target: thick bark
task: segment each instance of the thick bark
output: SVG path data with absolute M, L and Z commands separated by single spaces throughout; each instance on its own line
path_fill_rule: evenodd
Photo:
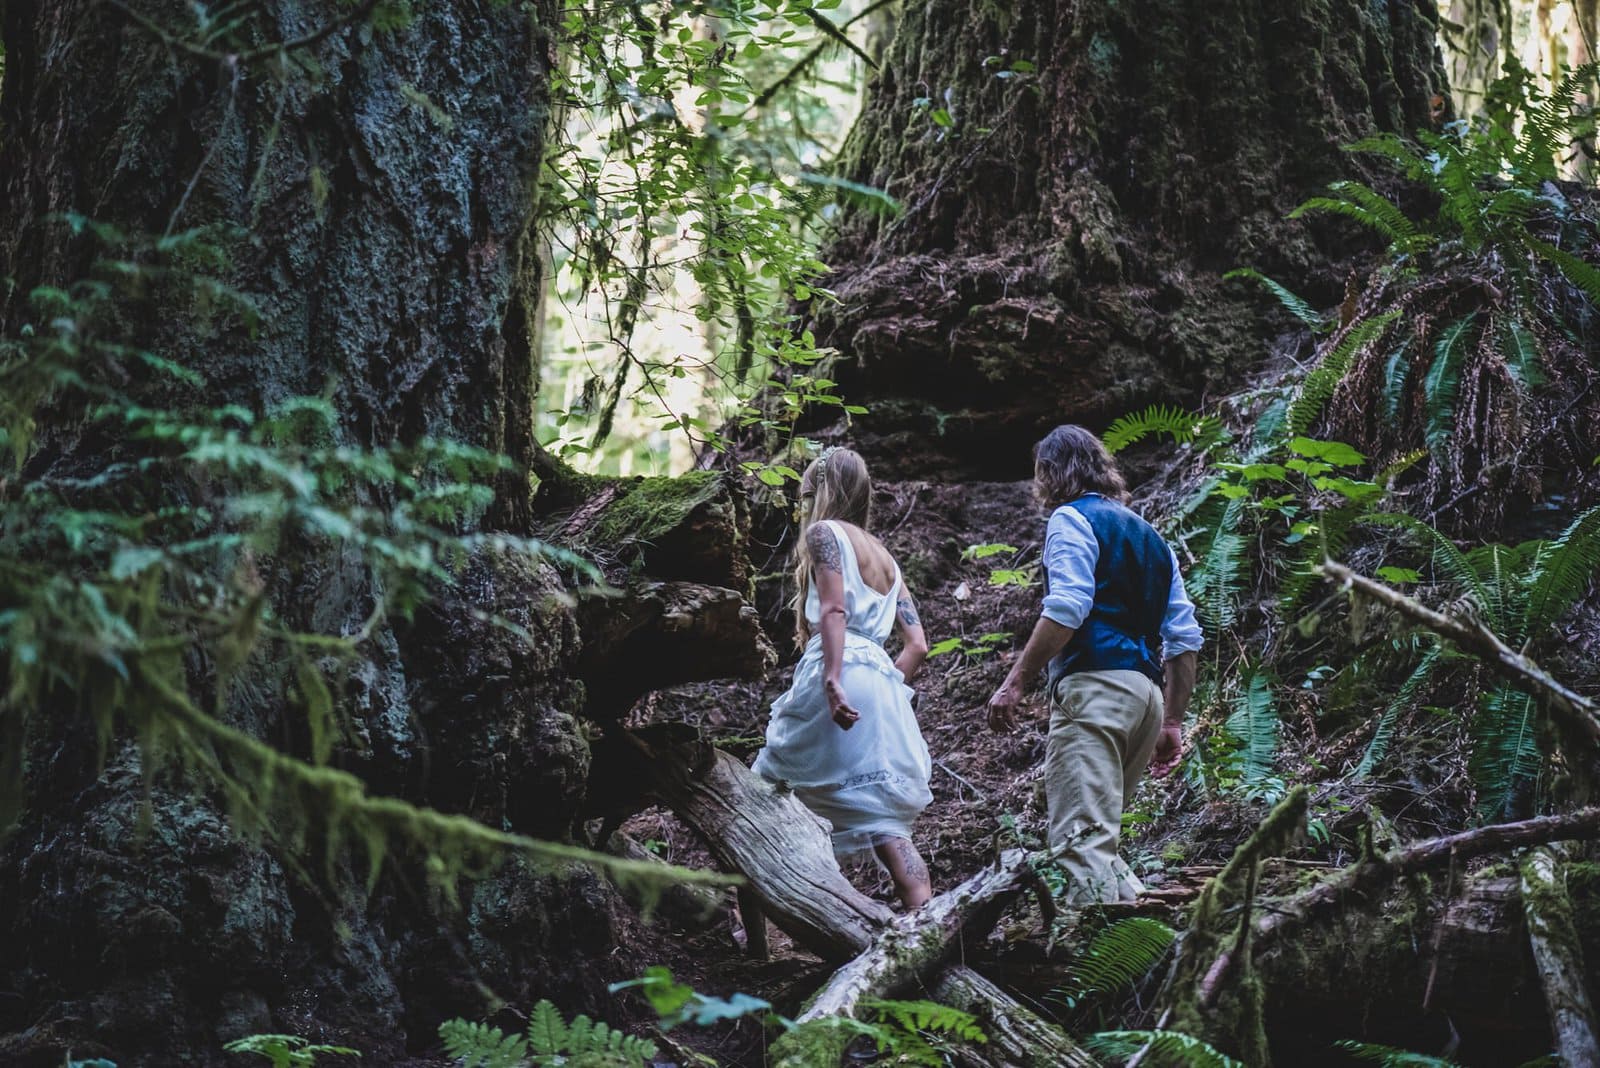
M 879 462 L 901 470 L 1026 471 L 1026 446 L 1055 421 L 1102 423 L 1144 402 L 1189 400 L 1262 358 L 1275 313 L 1252 288 L 1219 280 L 1231 268 L 1251 264 L 1297 287 L 1316 278 L 1312 297 L 1331 304 L 1342 247 L 1323 230 L 1283 220 L 1294 204 L 1359 164 L 1338 147 L 1379 129 L 1408 133 L 1431 124 L 1443 82 L 1437 59 L 1433 5 L 1412 0 L 1270 0 L 994 3 L 983 0 L 933 0 L 908 6 L 851 143 L 846 177 L 888 190 L 904 209 L 898 216 L 847 207 L 838 240 L 825 254 L 839 300 L 812 309 L 820 341 L 839 347 L 841 392 L 872 410 L 852 430 Z
M 99 250 L 58 223 L 70 211 L 143 235 L 211 225 L 241 229 L 225 279 L 262 309 L 259 331 L 209 326 L 152 288 L 142 342 L 207 376 L 204 395 L 159 401 L 262 409 L 291 396 L 333 391 L 340 444 L 381 445 L 435 435 L 503 453 L 524 467 L 538 459 L 530 434 L 537 375 L 529 336 L 540 279 L 531 233 L 546 114 L 554 2 L 417 4 L 413 23 L 383 32 L 352 19 L 373 7 L 280 0 L 248 6 L 230 57 L 202 57 L 190 45 L 196 9 L 177 0 L 0 4 L 6 70 L 0 96 L 0 279 L 0 330 L 12 335 L 25 323 L 28 291 L 81 278 Z M 139 756 L 115 745 L 103 775 L 93 762 L 93 742 L 63 729 L 63 742 L 31 753 L 29 811 L 0 854 L 0 985 L 18 994 L 0 1000 L 0 1061 L 104 1054 L 122 1064 L 222 1061 L 221 1042 L 255 1031 L 284 1031 L 344 1041 L 382 1059 L 408 1042 L 429 1042 L 441 1016 L 482 1012 L 485 990 L 518 1004 L 549 995 L 571 1008 L 597 1005 L 612 974 L 581 964 L 611 953 L 611 896 L 593 874 L 535 875 L 516 867 L 468 887 L 460 911 L 440 913 L 414 868 L 363 896 L 363 876 L 334 859 L 332 885 L 277 848 L 231 839 L 216 806 L 201 790 L 156 788 L 149 834 L 142 832 Z M 554 571 L 484 557 L 468 567 L 454 603 L 426 607 L 412 625 L 378 630 L 369 663 L 349 681 L 352 744 L 336 757 L 373 789 L 539 835 L 566 835 L 582 798 L 589 751 L 575 719 L 583 707 L 578 626 Z M 373 606 L 372 576 L 343 557 L 305 560 L 274 578 L 280 622 L 325 633 L 353 633 Z M 34 472 L 100 468 L 107 444 L 74 426 L 44 426 Z M 297 745 L 295 718 L 262 690 L 243 685 L 227 719 L 277 743 Z M 525 471 L 502 479 L 486 525 L 530 533 L 532 493 Z M 532 649 L 483 619 L 505 615 L 535 636 Z M 280 59 L 274 45 L 308 35 L 315 39 Z

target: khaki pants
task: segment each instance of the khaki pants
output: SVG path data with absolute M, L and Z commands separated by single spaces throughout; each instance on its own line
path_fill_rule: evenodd
M 1117 854 L 1121 817 L 1145 771 L 1159 736 L 1163 717 L 1162 691 L 1145 675 L 1131 669 L 1075 673 L 1064 676 L 1054 687 L 1044 775 L 1048 806 L 1050 846 L 1067 848 L 1059 862 L 1069 876 L 1068 899 L 1074 904 L 1133 899 L 1144 887 Z

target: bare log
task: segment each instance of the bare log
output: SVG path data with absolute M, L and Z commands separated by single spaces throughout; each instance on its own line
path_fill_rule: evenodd
M 1062 1031 L 1008 996 L 994 984 L 968 967 L 953 964 L 945 969 L 933 989 L 934 998 L 939 1002 L 972 1014 L 989 1038 L 983 1046 L 963 1052 L 963 1058 L 971 1063 L 992 1065 L 996 1068 L 1096 1068 L 1097 1062 L 1076 1044 L 1066 1040 Z
M 1564 1065 L 1600 1065 L 1600 1040 L 1597 1036 L 1593 1008 L 1585 986 L 1582 953 L 1560 866 L 1554 852 L 1546 846 L 1532 850 L 1521 865 L 1521 889 L 1529 939 L 1544 992 L 1555 1049 Z
M 1593 740 L 1600 740 L 1600 705 L 1569 688 L 1551 676 L 1530 659 L 1512 649 L 1480 622 L 1443 614 L 1427 607 L 1397 591 L 1330 560 L 1323 563 L 1321 570 L 1324 575 L 1396 611 L 1478 656 L 1494 671 L 1540 696 L 1550 708 Z
M 720 862 L 745 875 L 765 914 L 797 942 L 829 960 L 845 961 L 864 950 L 894 915 L 889 908 L 861 894 L 842 874 L 833 855 L 829 828 L 792 793 L 758 778 L 733 756 L 718 751 L 705 775 L 697 778 L 675 766 L 661 768 L 655 791 L 680 817 L 703 836 Z
M 923 975 L 932 974 L 970 939 L 984 937 L 1009 903 L 1035 880 L 1034 865 L 1038 858 L 1016 848 L 1003 854 L 998 865 L 986 868 L 948 892 L 940 894 L 915 911 L 895 918 L 863 953 L 838 970 L 801 1013 L 799 1023 L 830 1016 L 853 1016 L 857 1005 L 865 998 L 893 996 Z
M 941 967 L 964 939 L 982 937 L 1012 898 L 1030 883 L 1031 869 L 1019 851 L 900 920 L 885 906 L 863 895 L 844 878 L 833 856 L 829 829 L 791 793 L 764 781 L 727 753 L 716 752 L 705 774 L 696 776 L 685 761 L 660 760 L 652 791 L 704 837 L 719 860 L 743 874 L 763 913 L 798 942 L 831 960 L 854 960 L 812 1000 L 799 1029 L 783 1036 L 771 1051 L 771 1062 L 779 1068 L 837 1063 L 855 1032 L 847 1026 L 832 1026 L 817 1008 L 828 997 L 845 1013 L 863 996 L 893 992 L 917 984 L 933 986 Z M 982 1047 L 967 1050 L 963 1058 L 976 1065 L 1029 1065 L 1006 1051 L 1036 1049 L 1045 1063 L 1088 1068 L 1096 1063 L 1062 1032 L 977 975 L 960 966 L 944 968 L 944 979 L 963 1000 L 957 1006 L 989 1023 L 1002 1056 L 991 1062 Z

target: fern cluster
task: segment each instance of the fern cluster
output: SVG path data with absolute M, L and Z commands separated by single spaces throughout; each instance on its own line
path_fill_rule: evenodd
M 533 1007 L 525 1035 L 508 1035 L 499 1028 L 455 1018 L 440 1025 L 439 1033 L 447 1055 L 463 1068 L 525 1068 L 530 1065 L 586 1064 L 594 1068 L 641 1068 L 657 1055 L 655 1043 L 627 1034 L 581 1014 L 568 1022 L 551 1002 L 542 999 Z
M 1085 949 L 1073 962 L 1066 981 L 1053 993 L 1070 1006 L 1076 1007 L 1093 998 L 1115 994 L 1127 988 L 1145 975 L 1165 957 L 1176 937 L 1176 932 L 1165 924 L 1149 917 L 1133 917 L 1113 922 L 1098 932 Z

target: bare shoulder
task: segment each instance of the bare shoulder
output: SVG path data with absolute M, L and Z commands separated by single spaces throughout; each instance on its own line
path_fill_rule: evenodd
M 836 521 L 850 539 L 862 577 L 869 586 L 881 593 L 886 593 L 894 583 L 897 570 L 897 563 L 891 551 L 873 534 L 855 525 L 840 521 Z
M 840 572 L 842 568 L 841 553 L 837 537 L 827 521 L 811 523 L 805 533 L 806 543 L 811 559 L 813 568 L 820 571 Z

